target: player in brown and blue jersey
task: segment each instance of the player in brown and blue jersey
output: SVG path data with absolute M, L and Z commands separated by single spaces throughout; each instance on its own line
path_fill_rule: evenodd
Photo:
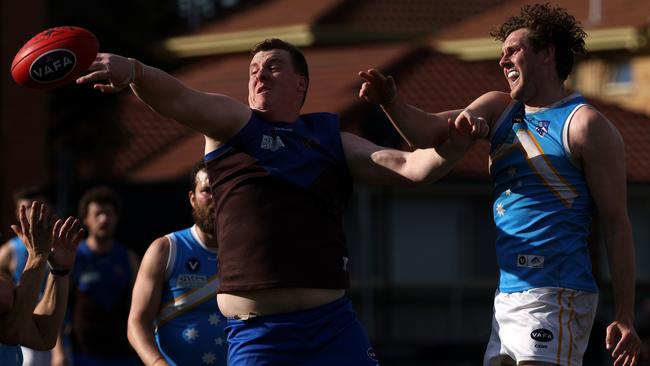
M 130 86 L 138 97 L 161 115 L 174 119 L 206 135 L 205 158 L 215 203 L 219 266 L 221 281 L 217 299 L 222 313 L 229 318 L 226 329 L 229 346 L 228 365 L 377 365 L 378 361 L 345 293 L 349 285 L 347 250 L 341 217 L 349 200 L 353 180 L 385 184 L 429 183 L 447 173 L 477 138 L 487 135 L 487 126 L 480 120 L 450 123 L 451 138 L 440 148 L 406 152 L 380 147 L 360 137 L 340 131 L 338 116 L 326 113 L 300 115 L 309 83 L 307 61 L 296 47 L 276 38 L 259 43 L 253 50 L 249 70 L 248 106 L 223 94 L 208 93 L 192 89 L 163 71 L 117 55 L 99 54 L 86 76 L 79 78 L 78 83 L 97 82 L 93 87 L 103 92 L 116 92 Z

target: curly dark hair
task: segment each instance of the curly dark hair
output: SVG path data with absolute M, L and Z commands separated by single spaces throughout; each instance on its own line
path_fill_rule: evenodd
M 579 22 L 563 8 L 553 7 L 548 3 L 523 6 L 519 15 L 509 17 L 499 28 L 492 31 L 490 35 L 503 43 L 509 34 L 519 29 L 525 28 L 529 30 L 528 38 L 536 52 L 552 43 L 555 49 L 555 57 L 557 74 L 561 80 L 565 80 L 571 72 L 573 67 L 575 54 L 585 54 L 585 44 L 584 39 L 586 35 Z

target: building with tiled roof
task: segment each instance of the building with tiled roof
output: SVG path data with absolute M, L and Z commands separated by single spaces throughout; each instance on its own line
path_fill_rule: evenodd
M 588 35 L 586 39 L 587 55 L 579 60 L 569 82 L 586 95 L 615 103 L 629 109 L 650 114 L 650 106 L 647 102 L 650 97 L 650 89 L 646 87 L 650 82 L 650 43 L 648 42 L 650 33 L 650 2 L 645 0 L 557 0 L 552 3 L 567 9 L 583 26 Z M 465 60 L 496 59 L 500 52 L 500 44 L 488 36 L 485 25 L 497 26 L 505 19 L 505 14 L 516 14 L 523 5 L 532 3 L 525 0 L 510 0 L 435 34 L 431 42 L 433 47 L 442 52 L 453 54 Z
M 516 13 L 523 2 L 519 0 L 394 1 L 386 0 L 272 0 L 251 3 L 214 23 L 208 23 L 187 34 L 174 36 L 157 45 L 161 57 L 188 61 L 173 74 L 194 88 L 227 94 L 246 102 L 249 55 L 246 50 L 265 37 L 281 37 L 302 47 L 310 65 L 311 82 L 303 112 L 330 111 L 341 115 L 343 128 L 386 146 L 407 148 L 379 109 L 358 99 L 359 71 L 371 66 L 394 75 L 405 100 L 428 112 L 460 108 L 489 90 L 508 90 L 497 62 L 499 46 L 486 36 L 488 26 L 502 23 L 506 14 Z M 497 275 L 493 244 L 493 230 L 488 167 L 488 144 L 480 141 L 442 182 L 416 190 L 358 185 L 346 222 L 351 252 L 352 295 L 361 318 L 385 364 L 478 365 L 490 328 L 491 302 Z M 176 207 L 164 203 L 185 193 L 185 188 L 168 184 L 184 180 L 192 165 L 203 156 L 203 137 L 175 122 L 159 117 L 129 93 L 123 93 L 114 116 L 123 140 L 118 148 L 108 152 L 98 167 L 96 157 L 78 157 L 78 173 L 82 180 L 92 180 L 100 173 L 138 192 L 155 192 L 143 198 L 132 193 L 131 200 L 147 207 L 126 211 L 137 217 L 132 231 L 161 230 L 162 222 L 179 221 Z M 647 231 L 650 173 L 650 117 L 639 109 L 632 110 L 601 93 L 590 93 L 590 102 L 616 124 L 626 143 L 626 163 L 630 185 L 630 210 L 638 246 L 640 284 L 650 284 L 650 247 L 650 235 Z M 582 64 L 602 62 L 604 56 L 644 55 L 643 36 L 647 29 L 645 0 L 602 0 L 602 12 L 591 14 L 585 4 L 591 1 L 557 0 L 582 20 L 601 19 L 587 25 L 592 49 L 598 52 L 581 60 Z M 604 297 L 609 296 L 602 248 L 594 250 L 597 276 L 604 284 Z M 579 68 L 571 82 L 581 90 L 589 72 Z M 593 350 L 584 365 L 601 365 L 599 349 Z M 620 5 L 634 10 L 627 22 Z M 638 84 L 637 95 L 649 92 Z M 598 316 L 608 317 L 607 306 Z

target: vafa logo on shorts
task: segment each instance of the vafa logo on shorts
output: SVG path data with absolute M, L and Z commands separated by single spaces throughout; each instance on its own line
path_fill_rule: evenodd
M 536 329 L 531 332 L 530 337 L 535 340 L 541 342 L 549 342 L 553 340 L 554 338 L 553 333 L 549 330 L 542 328 L 538 328 L 540 329 Z

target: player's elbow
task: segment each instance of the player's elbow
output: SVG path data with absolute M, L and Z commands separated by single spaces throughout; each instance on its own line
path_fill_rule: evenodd
M 148 331 L 148 327 L 144 325 L 141 318 L 130 313 L 127 323 L 127 333 L 126 335 L 129 342 L 134 349 L 136 348 L 140 335 L 144 334 Z
M 137 330 L 139 326 L 135 320 L 133 316 L 130 315 L 128 319 L 127 326 L 127 338 L 130 344 L 133 346 L 137 337 Z

